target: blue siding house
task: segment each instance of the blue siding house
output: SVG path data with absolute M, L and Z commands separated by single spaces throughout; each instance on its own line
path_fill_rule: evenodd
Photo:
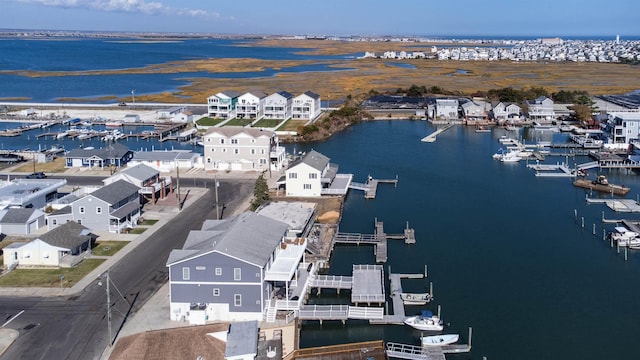
M 133 151 L 124 145 L 117 143 L 113 143 L 104 148 L 94 149 L 84 149 L 80 148 L 69 151 L 65 156 L 66 167 L 97 167 L 101 168 L 108 167 L 114 167 L 118 168 L 124 165 L 133 158 Z
M 299 263 L 303 256 L 306 244 L 299 242 L 289 244 L 284 238 L 288 228 L 287 224 L 252 212 L 246 212 L 232 218 L 220 220 L 206 220 L 201 229 L 190 232 L 182 249 L 171 251 L 168 260 L 170 291 L 170 316 L 172 320 L 188 320 L 194 324 L 202 324 L 208 320 L 262 320 L 265 306 L 269 301 L 278 280 L 286 282 L 294 277 Z

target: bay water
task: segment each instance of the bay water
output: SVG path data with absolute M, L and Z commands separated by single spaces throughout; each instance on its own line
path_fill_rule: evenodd
M 417 244 L 407 245 L 401 240 L 389 240 L 389 259 L 383 268 L 398 273 L 421 273 L 428 265 L 428 280 L 403 280 L 403 290 L 410 292 L 428 292 L 428 283 L 433 281 L 435 301 L 430 305 L 406 307 L 407 315 L 414 315 L 426 308 L 435 311 L 441 304 L 446 333 L 459 333 L 465 343 L 469 326 L 473 328 L 471 354 L 449 355 L 453 359 L 587 359 L 629 359 L 638 357 L 637 338 L 640 331 L 640 252 L 630 251 L 627 260 L 603 239 L 603 231 L 610 232 L 614 225 L 603 225 L 600 218 L 639 218 L 633 214 L 614 213 L 603 205 L 586 205 L 585 196 L 612 197 L 575 188 L 569 178 L 541 178 L 524 163 L 501 163 L 490 156 L 502 146 L 497 139 L 507 132 L 497 128 L 491 133 L 476 133 L 473 128 L 457 126 L 439 135 L 435 143 L 424 143 L 419 140 L 436 129 L 426 121 L 385 120 L 363 123 L 335 135 L 329 141 L 295 146 L 297 151 L 318 150 L 340 166 L 339 173 L 354 173 L 354 181 L 364 182 L 368 175 L 381 179 L 399 177 L 398 186 L 380 184 L 375 200 L 365 200 L 362 192 L 353 190 L 346 197 L 340 231 L 373 233 L 374 218 L 384 222 L 387 233 L 401 233 L 407 221 L 416 231 Z M 420 332 L 404 325 L 370 325 L 367 321 L 349 321 L 344 325 L 337 321 L 303 322 L 300 346 L 307 347 L 380 339 L 387 341 L 418 345 Z M 376 264 L 372 246 L 338 246 L 331 257 L 329 274 L 351 275 L 352 264 Z M 624 184 L 633 189 L 627 197 L 637 197 L 640 181 L 632 171 L 604 171 L 612 183 Z M 321 296 L 312 296 L 311 303 L 348 303 L 350 294 L 324 291 Z M 520 131 L 520 136 L 530 143 L 541 138 L 562 141 L 559 134 Z M 567 162 L 571 165 L 590 161 L 587 156 L 573 158 L 549 157 L 544 163 Z

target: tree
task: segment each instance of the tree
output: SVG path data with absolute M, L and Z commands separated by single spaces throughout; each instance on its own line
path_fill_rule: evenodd
M 268 203 L 270 200 L 268 185 L 262 173 L 256 181 L 254 189 L 253 199 L 251 203 L 251 210 L 254 211 L 264 204 Z

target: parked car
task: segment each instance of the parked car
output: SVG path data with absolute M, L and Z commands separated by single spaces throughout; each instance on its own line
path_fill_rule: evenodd
M 123 102 L 121 102 L 120 101 L 119 106 L 127 106 L 127 103 Z
M 26 176 L 27 179 L 43 179 L 47 177 L 45 173 L 43 172 L 35 172 Z

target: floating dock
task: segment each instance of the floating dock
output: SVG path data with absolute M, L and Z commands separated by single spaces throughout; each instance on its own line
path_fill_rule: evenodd
M 422 142 L 427 142 L 431 143 L 436 141 L 436 137 L 441 133 L 442 133 L 448 130 L 454 126 L 453 124 L 450 124 L 446 126 L 439 129 L 438 129 L 432 133 L 421 139 Z
M 348 187 L 355 190 L 360 190 L 364 191 L 364 195 L 366 199 L 375 199 L 377 191 L 378 184 L 385 183 L 392 184 L 397 187 L 398 180 L 398 176 L 394 179 L 375 179 L 368 175 L 367 183 L 363 183 L 351 182 Z
M 630 199 L 598 199 L 586 197 L 587 204 L 604 204 L 614 211 L 619 212 L 640 213 L 640 204 L 638 201 Z
M 576 171 L 569 168 L 565 163 L 555 164 L 537 164 L 528 164 L 527 167 L 532 169 L 536 171 L 535 176 L 542 177 L 576 177 Z
M 350 233 L 336 232 L 332 242 L 332 246 L 337 243 L 358 245 L 363 244 L 369 244 L 374 245 L 374 251 L 376 258 L 376 262 L 387 262 L 387 240 L 394 239 L 404 240 L 406 244 L 414 244 L 416 241 L 414 229 L 410 228 L 408 222 L 402 234 L 387 234 L 384 230 L 384 224 L 376 219 L 374 225 L 374 234 Z

